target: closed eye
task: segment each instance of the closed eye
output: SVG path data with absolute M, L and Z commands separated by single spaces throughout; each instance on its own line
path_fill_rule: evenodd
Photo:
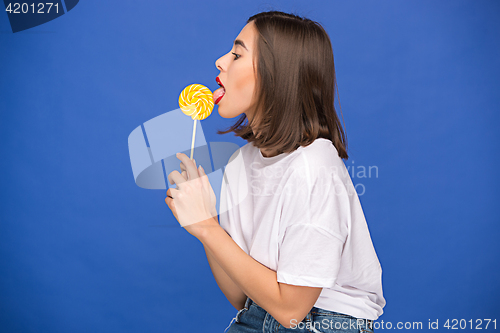
M 232 52 L 233 56 L 234 54 L 235 56 L 234 60 L 236 60 L 242 55 L 235 54 L 237 53 Z

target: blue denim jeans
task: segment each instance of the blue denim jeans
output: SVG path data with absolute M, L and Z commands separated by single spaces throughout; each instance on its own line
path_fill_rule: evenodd
M 292 328 L 286 328 L 277 321 L 265 310 L 259 306 L 249 298 L 247 298 L 244 308 L 239 311 L 226 330 L 225 333 L 254 333 L 258 332 L 265 333 L 283 333 L 287 332 L 292 333 L 334 333 L 332 332 L 359 333 L 364 332 L 373 333 L 373 322 L 370 320 L 360 319 L 344 314 L 313 307 L 304 319 L 300 322 L 291 322 Z

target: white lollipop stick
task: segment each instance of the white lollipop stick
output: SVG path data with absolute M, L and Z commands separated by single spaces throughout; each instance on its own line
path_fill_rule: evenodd
M 191 148 L 191 152 L 190 159 L 193 159 L 193 153 L 195 140 L 196 128 L 197 120 L 195 117 L 194 123 L 193 132 Z

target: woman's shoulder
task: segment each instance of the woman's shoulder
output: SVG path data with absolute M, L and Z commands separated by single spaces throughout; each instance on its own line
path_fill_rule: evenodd
M 332 142 L 329 139 L 319 138 L 307 146 L 302 146 L 297 149 L 298 157 L 292 161 L 294 167 L 300 167 L 305 168 L 311 172 L 318 171 L 328 168 L 338 169 L 344 167 L 344 164 Z

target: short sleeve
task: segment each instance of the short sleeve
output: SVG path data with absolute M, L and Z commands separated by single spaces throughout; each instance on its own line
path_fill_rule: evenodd
M 335 236 L 329 233 L 325 230 L 311 224 L 295 224 L 286 229 L 284 240 L 281 246 L 278 263 L 277 278 L 278 282 L 294 285 L 305 286 L 333 288 L 339 271 L 343 242 Z
M 285 193 L 282 208 L 281 227 L 283 231 L 278 253 L 277 281 L 293 285 L 330 288 L 334 286 L 338 275 L 343 248 L 348 232 L 348 227 L 350 220 L 350 205 L 345 186 L 337 175 L 332 174 L 322 176 L 294 178 L 292 182 L 293 186 L 296 190 Z

